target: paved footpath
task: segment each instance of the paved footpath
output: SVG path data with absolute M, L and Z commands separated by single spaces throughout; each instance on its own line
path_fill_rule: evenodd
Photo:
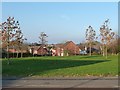
M 30 78 L 3 78 L 2 83 L 2 87 L 5 88 L 118 88 L 118 77 L 91 77 L 87 78 L 89 77 L 73 78 L 40 78 L 38 77 L 34 78 L 28 77 Z

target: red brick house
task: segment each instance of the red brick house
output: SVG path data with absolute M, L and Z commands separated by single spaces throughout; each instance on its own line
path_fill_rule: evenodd
M 67 42 L 63 44 L 59 44 L 53 45 L 56 47 L 52 48 L 52 55 L 55 56 L 65 56 L 72 55 L 76 55 L 80 53 L 80 49 L 74 42 L 70 41 Z
M 68 42 L 61 44 L 56 44 L 52 45 L 52 47 L 53 48 L 49 49 L 45 46 L 39 45 L 41 46 L 31 46 L 29 50 L 31 54 L 32 53 L 34 55 L 49 55 L 47 54 L 54 56 L 62 56 L 75 55 L 79 55 L 80 53 L 80 48 L 72 41 L 68 41 Z
M 27 50 L 22 50 L 12 49 L 7 50 L 11 53 L 22 53 L 20 52 L 24 53 L 27 53 Z
M 46 47 L 40 46 L 37 50 L 37 55 L 47 55 L 48 53 L 48 51 Z
M 76 55 L 80 53 L 80 48 L 74 43 L 75 42 L 70 41 L 66 42 L 63 46 L 64 52 L 65 50 L 68 54 L 69 55 Z
M 60 47 L 56 47 L 51 49 L 52 55 L 53 56 L 64 56 L 64 49 Z
M 46 55 L 48 54 L 48 51 L 46 47 L 44 46 L 32 46 L 32 48 L 31 46 L 29 50 L 31 54 L 32 53 L 34 55 L 43 55 L 41 56 Z

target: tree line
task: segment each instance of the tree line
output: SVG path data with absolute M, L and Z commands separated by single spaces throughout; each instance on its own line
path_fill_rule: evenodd
M 101 49 L 102 55 L 107 57 L 108 52 L 111 52 L 112 54 L 117 53 L 119 53 L 120 49 L 120 45 L 119 47 L 120 42 L 120 38 L 115 34 L 109 26 L 109 19 L 107 19 L 103 24 L 99 29 L 99 36 L 96 36 L 96 32 L 93 28 L 92 26 L 88 26 L 87 30 L 86 28 L 85 36 L 87 45 L 89 45 L 90 51 L 89 53 L 91 57 L 92 53 L 91 55 L 91 50 L 93 42 L 94 42 L 99 38 L 100 38 L 102 46 L 101 45 Z M 16 21 L 14 17 L 8 17 L 8 19 L 4 22 L 0 24 L 0 37 L 1 35 L 0 40 L 1 42 L 0 43 L 2 48 L 6 48 L 7 52 L 8 64 L 10 63 L 9 56 L 9 47 L 11 46 L 16 47 L 17 50 L 21 52 L 21 58 L 23 54 L 22 50 L 24 50 L 24 49 L 29 47 L 27 46 L 25 46 L 24 41 L 27 40 L 24 36 L 20 27 L 19 21 Z M 42 32 L 41 32 L 39 37 L 40 41 L 41 46 L 42 45 L 46 45 L 47 43 L 47 42 L 46 38 L 48 37 L 46 33 Z M 20 52 L 17 52 L 17 56 L 18 58 L 18 53 Z
M 114 33 L 110 27 L 109 27 L 108 23 L 110 23 L 108 18 L 103 24 L 103 26 L 102 24 L 99 30 L 100 31 L 99 35 L 100 36 L 96 36 L 96 33 L 92 26 L 89 26 L 87 30 L 86 28 L 86 34 L 85 32 L 86 36 L 86 40 L 89 46 L 90 50 L 90 57 L 91 55 L 91 49 L 92 43 L 96 40 L 97 40 L 98 37 L 100 38 L 102 46 L 101 47 L 101 51 L 103 56 L 107 56 L 105 57 L 107 58 L 108 51 L 112 53 L 113 54 L 114 53 L 118 53 L 119 51 L 119 50 L 118 46 L 119 48 L 118 43 L 119 45 L 118 40 L 120 40 L 120 39 L 116 33 L 115 35 L 115 31 Z

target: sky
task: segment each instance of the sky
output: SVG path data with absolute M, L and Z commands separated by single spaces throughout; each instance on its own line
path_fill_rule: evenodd
M 48 38 L 47 39 L 49 44 L 55 43 L 59 43 L 67 41 L 72 41 L 76 43 L 86 42 L 85 41 L 85 32 L 90 24 L 99 36 L 99 29 L 106 19 L 109 19 L 110 21 L 109 25 L 115 33 L 116 32 L 118 31 L 118 3 L 116 2 L 2 2 L 2 22 L 6 21 L 6 20 L 9 16 L 13 17 L 20 22 L 20 26 L 22 31 L 24 35 L 27 39 L 27 42 L 33 43 L 34 42 L 39 42 L 39 38 L 38 38 L 41 32 L 45 32 L 48 36 Z

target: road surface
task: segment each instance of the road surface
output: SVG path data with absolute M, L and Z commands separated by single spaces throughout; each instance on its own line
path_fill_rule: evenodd
M 118 88 L 118 78 L 116 77 L 111 77 L 107 78 L 109 77 L 105 78 L 107 77 L 97 78 L 93 77 L 91 78 L 23 78 L 13 79 L 9 79 L 7 78 L 2 80 L 2 87 L 5 88 Z

